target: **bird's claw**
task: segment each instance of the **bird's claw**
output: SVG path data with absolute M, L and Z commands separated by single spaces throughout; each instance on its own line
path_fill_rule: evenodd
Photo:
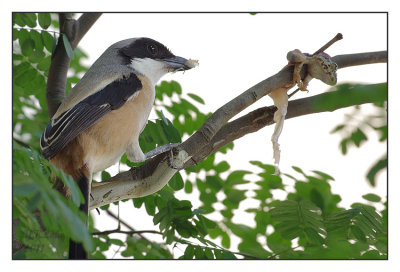
M 184 169 L 184 165 L 179 166 L 175 165 L 173 161 L 174 153 L 174 148 L 172 148 L 168 153 L 167 160 L 168 166 L 173 169 L 178 170 L 180 170 Z

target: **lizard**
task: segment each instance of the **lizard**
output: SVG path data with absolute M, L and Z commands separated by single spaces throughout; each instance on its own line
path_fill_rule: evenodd
M 314 78 L 318 79 L 328 85 L 333 86 L 337 84 L 337 76 L 336 72 L 338 68 L 337 64 L 333 62 L 330 56 L 324 52 L 317 53 L 312 55 L 307 53 L 303 53 L 298 49 L 290 51 L 287 55 L 287 59 L 289 62 L 284 68 L 288 66 L 294 65 L 293 79 L 293 83 L 281 87 L 270 92 L 269 95 L 273 100 L 274 104 L 277 108 L 277 110 L 274 114 L 275 127 L 271 139 L 273 147 L 273 154 L 275 169 L 274 175 L 279 174 L 280 150 L 280 146 L 278 141 L 282 131 L 285 117 L 287 113 L 288 101 L 289 97 L 287 91 L 293 87 L 296 84 L 299 90 L 308 92 L 307 87 L 309 82 Z M 307 73 L 303 81 L 300 75 L 303 65 L 307 65 Z M 292 96 L 297 90 L 291 94 Z

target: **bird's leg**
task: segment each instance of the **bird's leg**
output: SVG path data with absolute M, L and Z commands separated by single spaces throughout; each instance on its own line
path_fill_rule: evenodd
M 184 169 L 183 168 L 183 166 L 177 166 L 173 164 L 172 159 L 174 154 L 173 153 L 173 149 L 181 144 L 182 143 L 173 143 L 160 146 L 159 146 L 152 150 L 144 154 L 141 150 L 139 145 L 138 143 L 134 143 L 127 149 L 126 153 L 129 160 L 133 162 L 141 162 L 158 155 L 167 152 L 168 158 L 168 165 L 172 168 L 178 170 Z
M 139 143 L 137 140 L 129 145 L 126 151 L 127 158 L 132 162 L 141 162 L 146 160 L 146 156 L 142 151 L 139 145 Z

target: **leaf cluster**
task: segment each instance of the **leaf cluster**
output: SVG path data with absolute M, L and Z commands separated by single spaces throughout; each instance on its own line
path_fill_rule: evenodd
M 12 108 L 13 144 L 13 225 L 15 229 L 15 237 L 22 248 L 14 254 L 12 258 L 28 258 L 32 259 L 47 258 L 65 258 L 69 238 L 82 241 L 86 249 L 92 250 L 93 242 L 83 220 L 84 216 L 79 212 L 78 207 L 83 199 L 77 185 L 71 178 L 55 168 L 39 154 L 39 139 L 49 120 L 46 101 L 46 82 L 52 54 L 57 39 L 55 27 L 54 15 L 47 13 L 13 13 L 13 104 Z M 78 74 L 88 69 L 80 64 L 80 60 L 87 56 L 81 51 L 77 49 L 75 60 L 71 62 L 71 75 L 68 79 L 67 84 L 69 89 L 79 80 Z M 52 187 L 55 182 L 55 177 L 59 178 L 66 187 L 70 188 L 72 201 L 68 201 Z
M 376 112 L 367 114 L 363 112 L 361 107 L 358 106 L 354 107 L 351 113 L 345 115 L 345 119 L 344 122 L 334 127 L 331 133 L 340 133 L 342 138 L 339 144 L 339 147 L 343 155 L 346 155 L 351 147 L 361 148 L 362 145 L 368 141 L 368 133 L 371 132 L 376 134 L 379 142 L 387 142 L 388 127 L 387 126 L 387 110 L 386 106 L 387 102 L 387 84 L 384 83 L 373 85 L 377 90 L 373 100 L 377 101 L 373 105 Z M 347 90 L 357 91 L 353 93 L 353 97 L 347 97 L 347 99 L 351 99 L 357 102 L 367 93 L 370 93 L 371 85 L 351 84 L 344 84 L 337 87 L 338 88 L 338 92 L 344 94 L 340 96 L 332 96 L 332 99 L 338 100 L 345 96 Z M 370 168 L 366 176 L 371 186 L 376 186 L 376 175 L 381 171 L 387 168 L 387 154 L 383 154 Z M 327 100 L 322 103 L 337 103 L 337 101 L 331 101 Z

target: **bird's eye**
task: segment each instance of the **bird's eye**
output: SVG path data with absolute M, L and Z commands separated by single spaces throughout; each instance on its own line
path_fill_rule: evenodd
M 147 46 L 147 50 L 151 53 L 150 54 L 154 56 L 155 55 L 158 53 L 158 49 L 156 45 L 151 44 Z

